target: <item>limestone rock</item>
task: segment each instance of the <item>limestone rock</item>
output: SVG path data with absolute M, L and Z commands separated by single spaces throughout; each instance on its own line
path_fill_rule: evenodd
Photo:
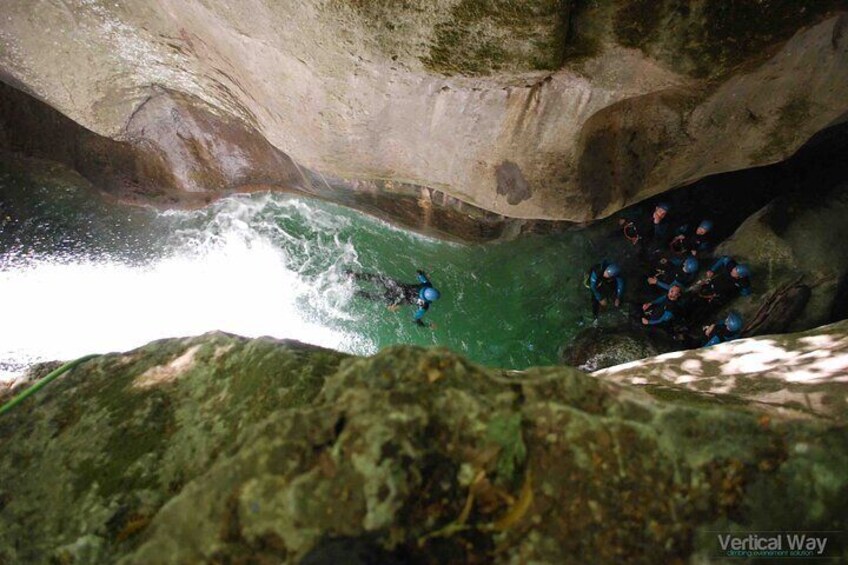
M 80 0 L 32 6 L 28 0 L 7 0 L 0 24 L 0 74 L 5 82 L 36 97 L 96 134 L 144 149 L 151 136 L 172 141 L 160 146 L 158 177 L 173 175 L 183 190 L 219 191 L 228 173 L 285 189 L 292 166 L 344 179 L 397 182 L 438 191 L 477 208 L 511 218 L 584 221 L 608 215 L 630 203 L 711 174 L 772 163 L 787 157 L 819 130 L 843 120 L 848 110 L 848 39 L 844 3 L 837 0 L 698 3 L 682 5 L 641 0 L 588 2 L 543 0 L 441 0 L 424 4 L 388 1 L 305 0 L 295 3 L 154 0 L 143 4 Z M 207 113 L 256 131 L 257 139 L 224 136 L 221 146 L 212 142 L 220 132 L 204 120 L 148 119 L 161 91 L 174 92 L 197 105 L 186 114 Z M 266 140 L 283 154 L 263 160 L 243 159 L 227 145 L 240 142 L 247 157 Z M 278 158 L 282 179 L 265 175 Z M 200 170 L 185 166 L 187 155 L 202 164 Z M 26 129 L 10 135 L 27 137 Z
M 438 191 L 392 181 L 352 181 L 314 172 L 293 162 L 289 157 L 271 145 L 255 128 L 236 119 L 211 112 L 196 98 L 157 87 L 131 117 L 121 140 L 113 140 L 85 129 L 40 101 L 0 82 L 0 150 L 10 152 L 2 158 L 8 162 L 21 155 L 29 158 L 15 160 L 14 167 L 42 171 L 45 160 L 55 161 L 81 176 L 102 192 L 125 203 L 148 205 L 164 208 L 202 206 L 226 194 L 271 190 L 304 194 L 340 203 L 420 232 L 467 242 L 494 240 L 516 223 L 496 214 L 488 213 Z
M 802 333 L 767 336 L 738 340 L 706 348 L 669 353 L 653 358 L 612 367 L 592 373 L 603 381 L 642 386 L 660 398 L 678 398 L 687 390 L 712 396 L 716 401 L 729 403 L 754 402 L 781 412 L 795 410 L 843 422 L 848 421 L 848 397 L 844 396 L 848 382 L 848 320 Z
M 827 410 L 811 410 L 765 391 L 722 397 L 672 384 L 642 390 L 562 367 L 507 372 L 477 367 L 444 350 L 396 346 L 364 359 L 291 342 L 245 339 L 218 333 L 187 339 L 163 340 L 125 354 L 108 354 L 85 363 L 0 420 L 0 558 L 5 562 L 64 562 L 175 563 L 198 562 L 317 562 L 342 552 L 365 561 L 441 563 L 496 562 L 566 562 L 581 554 L 601 562 L 653 562 L 705 558 L 717 549 L 713 530 L 837 529 L 845 518 L 848 456 L 844 405 L 829 403 Z M 833 345 L 830 362 L 847 359 L 844 325 L 798 338 L 803 344 Z M 844 401 L 846 383 L 825 372 L 815 374 L 816 382 L 827 380 Z M 801 355 L 797 360 L 811 366 L 824 361 Z M 823 406 L 828 400 L 809 384 Z
M 844 221 L 848 210 L 848 185 L 841 185 L 825 194 L 797 194 L 779 198 L 752 216 L 741 225 L 731 238 L 720 245 L 716 251 L 717 255 L 731 255 L 752 266 L 754 296 L 736 299 L 730 306 L 742 312 L 748 326 L 746 335 L 755 335 L 792 330 L 805 330 L 833 321 L 832 314 L 837 308 L 837 293 L 840 282 L 848 272 L 848 255 L 843 247 L 848 235 L 848 224 Z
M 675 349 L 674 344 L 667 341 L 663 335 L 638 329 L 604 328 L 587 328 L 576 335 L 560 352 L 560 361 L 565 364 L 577 367 L 581 370 L 589 372 L 654 356 Z

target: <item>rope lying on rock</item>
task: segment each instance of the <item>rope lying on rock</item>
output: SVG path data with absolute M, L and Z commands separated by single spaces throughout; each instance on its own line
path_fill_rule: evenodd
M 99 354 L 90 354 L 65 364 L 56 369 L 27 389 L 14 397 L 0 408 L 0 416 L 6 413 L 58 377 L 66 372 L 95 357 L 99 357 Z

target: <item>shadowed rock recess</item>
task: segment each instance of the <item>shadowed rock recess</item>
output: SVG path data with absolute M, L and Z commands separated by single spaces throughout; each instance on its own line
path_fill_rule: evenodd
M 109 354 L 85 363 L 0 421 L 0 561 L 12 563 L 278 563 L 327 563 L 358 555 L 361 563 L 608 562 L 652 563 L 707 558 L 719 549 L 713 531 L 844 530 L 848 495 L 845 377 L 831 362 L 847 357 L 844 325 L 794 338 L 830 344 L 831 366 L 818 357 L 797 357 L 796 371 L 820 362 L 816 396 L 825 410 L 796 405 L 796 396 L 759 398 L 758 388 L 718 395 L 709 387 L 621 385 L 565 367 L 506 372 L 480 368 L 445 350 L 395 346 L 366 359 L 301 344 L 215 333 L 188 339 L 163 340 L 125 354 Z

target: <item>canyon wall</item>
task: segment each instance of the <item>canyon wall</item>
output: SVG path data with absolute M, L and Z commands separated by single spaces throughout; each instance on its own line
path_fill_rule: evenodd
M 848 116 L 848 43 L 844 2 L 711 2 L 580 1 L 442 0 L 422 5 L 374 0 L 310 0 L 294 3 L 164 0 L 142 3 L 71 0 L 55 3 L 9 0 L 0 19 L 0 79 L 34 96 L 94 133 L 160 156 L 165 189 L 180 198 L 200 192 L 214 195 L 257 186 L 320 192 L 326 183 L 353 181 L 378 192 L 385 184 L 417 187 L 413 197 L 460 204 L 509 218 L 583 221 L 605 216 L 633 202 L 711 174 L 775 162 L 791 154 L 814 133 Z M 238 123 L 245 133 L 232 148 L 218 142 L 221 124 Z M 203 131 L 186 144 L 186 113 L 215 115 L 219 119 L 192 123 Z M 266 175 L 263 166 L 279 162 L 283 174 Z M 1 137 L 27 137 L 27 130 L 8 130 Z M 270 158 L 266 143 L 283 154 Z

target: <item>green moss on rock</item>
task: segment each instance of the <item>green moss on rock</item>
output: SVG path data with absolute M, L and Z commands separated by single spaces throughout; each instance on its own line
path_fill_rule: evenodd
M 498 477 L 507 482 L 514 484 L 516 477 L 516 471 L 522 467 L 526 457 L 526 447 L 523 439 L 520 414 L 496 415 L 487 425 L 487 439 L 499 448 L 499 453 L 497 463 L 497 469 Z
M 512 561 L 563 562 L 576 555 L 593 555 L 599 562 L 687 560 L 700 546 L 699 528 L 711 527 L 762 529 L 775 521 L 769 518 L 774 493 L 789 496 L 797 507 L 795 528 L 838 528 L 848 482 L 843 470 L 848 451 L 844 426 L 826 420 L 765 418 L 757 403 L 666 386 L 643 390 L 615 385 L 566 367 L 538 368 L 519 373 L 484 369 L 446 350 L 396 346 L 364 359 L 296 343 L 213 334 L 190 339 L 161 341 L 124 355 L 107 355 L 84 364 L 0 423 L 0 556 L 12 563 L 95 559 L 102 562 L 150 563 L 166 555 L 175 562 L 297 561 L 338 537 L 369 546 L 384 558 L 431 559 L 447 562 Z
M 555 70 L 563 64 L 567 19 L 567 10 L 559 0 L 461 0 L 451 8 L 449 16 L 434 27 L 434 39 L 428 54 L 422 61 L 430 70 L 446 74 L 482 75 L 503 70 L 527 69 L 544 70 Z
M 650 39 L 655 38 L 662 16 L 660 8 L 663 4 L 655 0 L 630 0 L 622 3 L 615 15 L 614 28 L 619 43 L 625 47 L 640 48 L 648 43 Z
M 704 0 L 692 1 L 670 0 L 628 0 L 617 4 L 613 27 L 616 38 L 621 45 L 642 49 L 645 53 L 659 58 L 677 70 L 698 78 L 721 78 L 738 65 L 753 60 L 759 60 L 768 53 L 770 48 L 787 40 L 801 28 L 815 24 L 834 11 L 846 8 L 842 0 Z
M 663 385 L 647 385 L 643 387 L 650 395 L 658 399 L 668 401 L 673 401 L 691 404 L 695 406 L 710 406 L 721 405 L 726 407 L 741 406 L 748 406 L 750 402 L 738 397 L 730 395 L 712 394 L 704 394 L 682 388 Z
M 766 162 L 784 157 L 783 153 L 787 147 L 792 147 L 799 132 L 804 131 L 803 125 L 813 116 L 813 109 L 808 99 L 804 98 L 795 98 L 780 108 L 778 118 L 769 134 L 767 143 L 758 151 L 751 155 L 751 159 L 757 162 Z

